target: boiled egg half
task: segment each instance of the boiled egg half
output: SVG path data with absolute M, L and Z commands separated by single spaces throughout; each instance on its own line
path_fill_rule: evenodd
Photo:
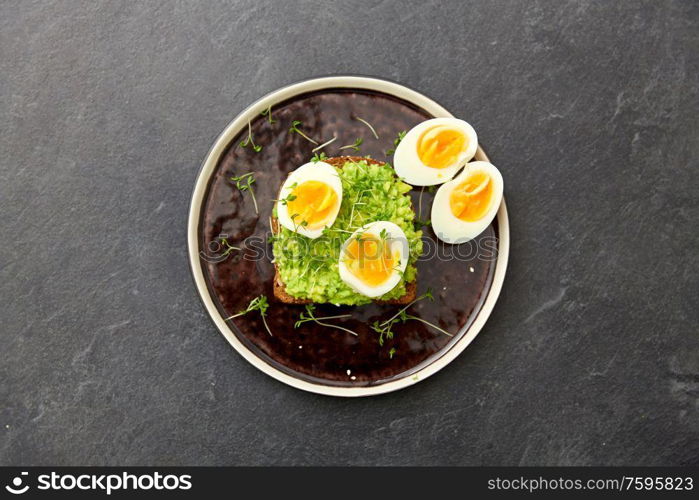
M 460 168 L 475 155 L 478 145 L 476 132 L 467 122 L 454 118 L 435 118 L 423 122 L 412 128 L 397 146 L 394 157 L 394 167 L 397 175 L 407 183 L 417 186 L 427 186 L 441 184 L 451 180 Z
M 279 198 L 276 203 L 278 221 L 284 227 L 309 238 L 315 239 L 322 235 L 324 228 L 331 226 L 336 220 L 342 201 L 342 184 L 336 169 L 331 165 L 321 161 L 314 163 L 307 163 L 291 172 L 281 187 Z
M 431 218 L 433 229 L 438 238 L 447 243 L 457 244 L 466 242 L 476 237 L 486 229 L 496 215 L 503 196 L 503 179 L 497 168 L 488 162 L 476 161 L 467 164 L 462 173 L 451 181 L 441 186 L 436 193 L 432 207 Z
M 383 295 L 390 291 L 399 283 L 407 265 L 409 253 L 408 241 L 402 229 L 394 223 L 387 221 L 377 221 L 366 225 L 356 231 L 351 237 L 346 240 L 341 249 L 339 261 L 339 273 L 342 280 L 356 292 L 371 298 Z

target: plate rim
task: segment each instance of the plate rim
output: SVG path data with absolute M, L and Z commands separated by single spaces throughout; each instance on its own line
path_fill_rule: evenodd
M 216 139 L 204 158 L 197 174 L 188 212 L 187 239 L 189 265 L 198 295 L 210 317 L 220 332 L 233 348 L 246 360 L 262 372 L 283 383 L 304 391 L 331 396 L 352 397 L 378 395 L 409 387 L 432 376 L 450 363 L 468 347 L 482 329 L 492 312 L 502 289 L 508 261 L 510 241 L 508 216 L 504 195 L 497 213 L 498 229 L 498 256 L 490 288 L 478 314 L 467 331 L 443 353 L 432 362 L 413 373 L 400 378 L 375 385 L 352 387 L 326 385 L 303 380 L 281 371 L 258 356 L 241 342 L 222 317 L 214 303 L 205 280 L 200 252 L 198 233 L 201 210 L 209 179 L 224 152 L 237 133 L 255 116 L 275 104 L 304 93 L 334 88 L 347 88 L 364 89 L 382 92 L 404 100 L 425 110 L 436 117 L 454 117 L 451 113 L 431 98 L 402 84 L 377 77 L 346 75 L 312 77 L 278 88 L 261 97 L 245 108 L 230 121 Z M 478 153 L 488 161 L 488 157 L 479 145 Z

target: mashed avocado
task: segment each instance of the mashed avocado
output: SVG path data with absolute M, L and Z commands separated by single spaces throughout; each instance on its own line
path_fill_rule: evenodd
M 310 299 L 314 302 L 353 305 L 367 304 L 372 300 L 355 292 L 341 280 L 338 269 L 338 262 L 342 243 L 358 228 L 370 222 L 381 220 L 390 221 L 398 225 L 404 232 L 408 240 L 410 252 L 408 264 L 402 279 L 396 287 L 378 299 L 385 300 L 399 298 L 406 293 L 405 284 L 416 280 L 415 262 L 422 252 L 421 232 L 414 229 L 414 214 L 408 193 L 411 187 L 397 179 L 391 166 L 370 164 L 365 161 L 345 163 L 342 169 L 336 169 L 343 185 L 343 200 L 338 216 L 332 227 L 326 228 L 322 236 L 316 239 L 307 238 L 280 226 L 281 232 L 274 238 L 273 249 L 276 263 L 287 293 L 298 298 Z

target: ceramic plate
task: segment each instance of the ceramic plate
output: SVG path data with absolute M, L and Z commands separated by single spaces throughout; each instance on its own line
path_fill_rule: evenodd
M 478 334 L 493 309 L 504 279 L 509 249 L 508 219 L 504 198 L 493 223 L 476 239 L 460 245 L 446 245 L 438 241 L 429 225 L 423 226 L 423 255 L 418 262 L 418 295 L 430 289 L 435 301 L 421 300 L 409 309 L 412 315 L 421 319 L 396 324 L 393 337 L 381 339 L 369 326 L 375 321 L 390 318 L 401 306 L 375 304 L 353 307 L 318 306 L 317 315 L 352 314 L 333 323 L 356 332 L 356 336 L 341 330 L 310 323 L 293 327 L 305 307 L 276 302 L 273 297 L 274 266 L 270 240 L 270 215 L 280 186 L 288 173 L 311 159 L 315 145 L 289 129 L 296 120 L 304 134 L 320 143 L 338 137 L 323 150 L 329 157 L 343 155 L 368 156 L 391 164 L 393 143 L 398 133 L 428 118 L 452 116 L 446 109 L 424 95 L 399 84 L 375 78 L 348 76 L 315 78 L 282 88 L 259 99 L 234 118 L 214 143 L 202 165 L 193 192 L 188 221 L 188 244 L 190 263 L 197 290 L 215 325 L 237 352 L 261 371 L 291 386 L 316 393 L 338 396 L 363 396 L 379 394 L 410 386 L 432 375 L 456 358 Z M 411 195 L 414 209 L 420 219 L 428 219 L 434 193 L 429 189 L 413 188 Z M 265 325 L 257 311 L 227 321 L 261 294 L 269 299 Z M 232 179 L 253 173 L 253 192 L 240 190 Z M 357 138 L 363 139 L 359 151 L 339 148 L 353 144 Z M 489 160 L 480 146 L 474 160 Z M 437 325 L 446 335 L 426 323 Z M 375 129 L 377 139 L 367 123 Z

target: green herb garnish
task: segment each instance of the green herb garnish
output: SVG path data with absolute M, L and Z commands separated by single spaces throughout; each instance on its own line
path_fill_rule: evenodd
M 269 123 L 272 124 L 277 123 L 275 122 L 277 121 L 272 118 L 272 106 L 270 105 L 266 110 L 261 112 L 260 114 L 267 117 Z
M 357 138 L 353 144 L 343 146 L 339 148 L 339 150 L 348 149 L 352 149 L 357 152 L 361 151 L 359 146 L 363 143 L 363 139 L 361 138 Z
M 251 126 L 251 122 L 249 120 L 248 122 L 248 134 L 247 138 L 243 141 L 241 141 L 240 146 L 244 148 L 245 148 L 249 145 L 252 145 L 252 147 L 255 152 L 259 152 L 263 149 L 261 145 L 256 145 L 253 140 L 253 138 Z
M 380 232 L 379 236 L 382 241 L 386 241 L 388 237 L 388 233 L 386 229 L 384 227 Z
M 227 238 L 220 238 L 220 243 L 226 247 L 225 251 L 222 255 L 222 257 L 226 257 L 231 253 L 234 251 L 238 251 L 242 249 L 241 248 L 233 246 L 228 242 Z
M 406 313 L 407 309 L 417 302 L 426 298 L 433 302 L 434 298 L 431 289 L 428 289 L 426 293 L 418 297 L 400 310 L 390 318 L 382 322 L 375 321 L 371 327 L 375 332 L 379 333 L 379 345 L 384 345 L 384 338 L 392 339 L 394 334 L 392 329 L 395 324 L 399 322 L 405 322 L 411 320 L 416 320 L 433 328 L 450 337 L 454 336 L 453 335 L 436 325 L 416 316 Z
M 394 325 L 391 322 L 386 328 L 381 326 L 377 320 L 371 325 L 371 329 L 378 333 L 379 333 L 379 338 L 378 342 L 380 346 L 384 346 L 384 337 L 389 338 L 387 339 L 392 339 L 394 334 L 391 328 Z
M 318 142 L 312 139 L 302 132 L 297 126 L 302 125 L 302 121 L 294 120 L 290 129 L 289 130 L 290 133 L 296 133 L 298 134 L 308 141 L 318 146 Z
M 293 194 L 289 194 L 286 198 L 273 200 L 274 202 L 278 202 L 286 206 L 289 202 L 294 201 L 297 197 L 297 196 Z M 294 214 L 297 215 L 299 214 Z
M 395 347 L 392 347 L 389 351 L 389 359 L 393 359 L 393 357 L 396 351 Z
M 259 311 L 265 328 L 271 337 L 273 335 L 266 321 L 266 313 L 269 306 L 268 301 L 265 295 L 261 295 L 251 300 L 251 301 L 245 310 L 243 310 L 225 319 L 227 321 L 234 318 L 245 315 L 249 312 L 257 310 Z
M 312 321 L 322 326 L 338 329 L 349 333 L 355 336 L 359 336 L 356 332 L 338 325 L 323 322 L 326 320 L 335 319 L 349 318 L 353 315 L 349 314 L 337 315 L 333 316 L 317 317 L 314 315 L 315 307 L 312 303 L 305 306 L 305 312 L 301 313 L 299 320 L 295 323 L 294 328 L 298 328 L 304 323 Z
M 312 157 L 310 161 L 314 163 L 327 160 L 328 158 L 324 152 L 319 152 L 321 153 L 315 153 L 313 157 Z
M 300 214 L 296 213 L 290 216 L 291 220 L 294 225 L 294 232 L 298 232 L 299 227 L 307 227 L 308 225 L 308 221 L 304 220 L 303 220 L 298 224 L 296 224 L 296 220 L 295 219 L 300 216 Z
M 242 192 L 249 191 L 253 200 L 255 211 L 259 216 L 258 208 L 253 188 L 252 187 L 255 182 L 254 175 L 253 173 L 248 173 L 241 176 L 234 176 L 229 179 L 234 182 L 237 189 L 238 189 Z
M 395 153 L 395 149 L 400 143 L 404 138 L 407 133 L 407 131 L 402 131 L 398 133 L 397 137 L 393 142 L 394 148 L 390 149 L 384 153 L 386 156 L 390 156 L 390 155 Z

